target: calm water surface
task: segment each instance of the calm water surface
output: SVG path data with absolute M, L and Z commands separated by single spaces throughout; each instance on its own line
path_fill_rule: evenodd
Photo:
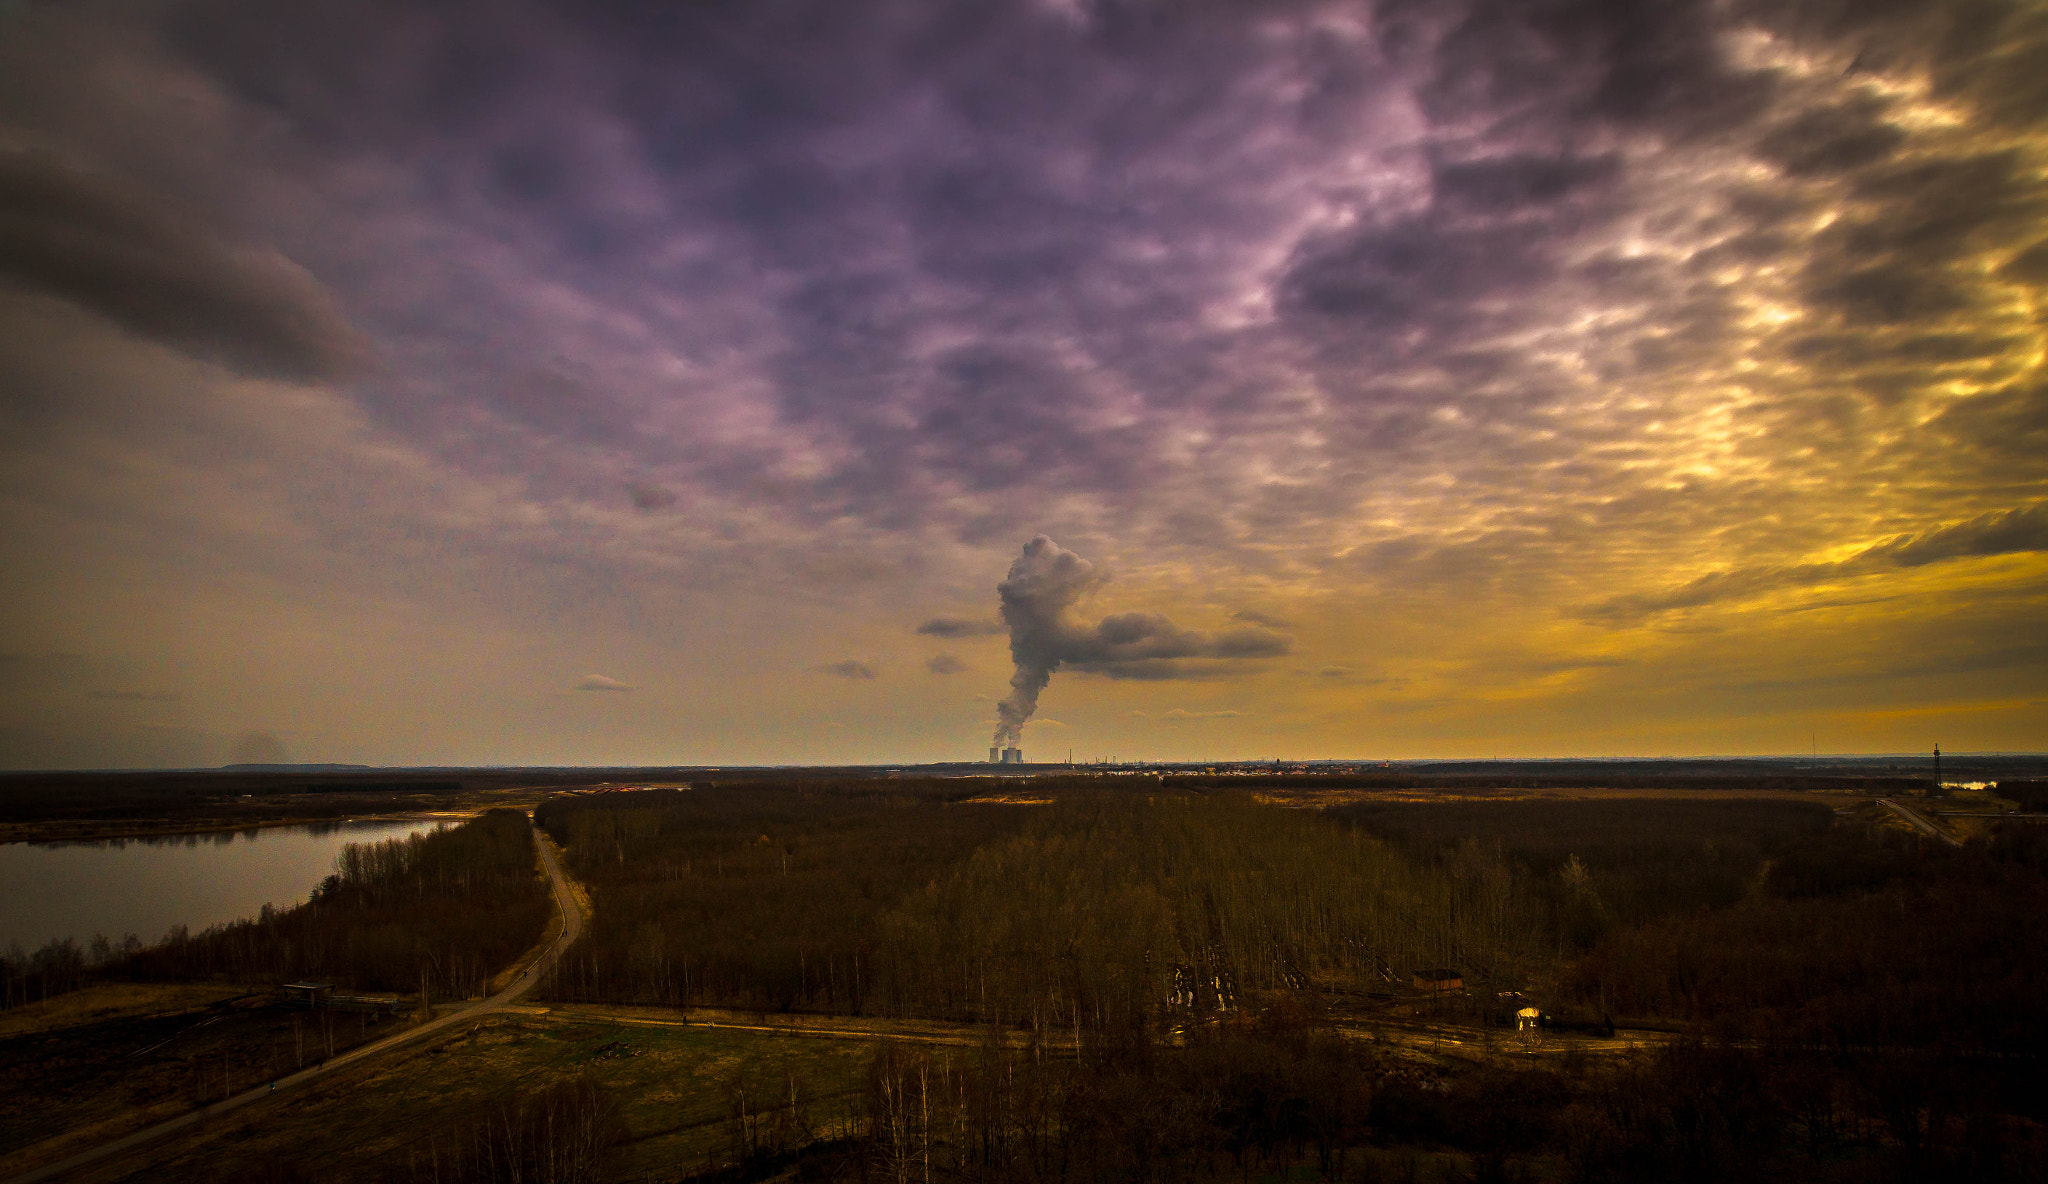
M 0 951 L 17 942 L 27 952 L 55 939 L 70 937 L 84 945 L 98 932 L 117 945 L 130 932 L 151 945 L 180 923 L 196 933 L 211 925 L 255 916 L 266 902 L 282 908 L 301 902 L 334 868 L 336 857 L 345 845 L 432 831 L 446 820 L 418 819 L 335 823 L 201 835 L 46 844 L 0 843 Z

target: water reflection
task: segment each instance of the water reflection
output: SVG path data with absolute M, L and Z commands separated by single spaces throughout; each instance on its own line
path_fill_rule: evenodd
M 148 847 L 182 846 L 188 848 L 203 846 L 229 846 L 238 841 L 252 841 L 266 835 L 299 834 L 322 837 L 340 834 L 355 836 L 349 841 L 374 841 L 400 834 L 418 833 L 448 824 L 446 819 L 350 819 L 308 822 L 282 827 L 252 827 L 236 830 L 145 836 L 125 836 L 102 839 L 72 839 L 31 842 L 27 846 L 42 848 L 126 849 L 130 844 Z
M 333 867 L 344 846 L 427 832 L 450 823 L 444 818 L 328 822 L 215 833 L 0 845 L 0 951 L 14 945 L 30 950 L 68 937 L 84 947 L 98 934 L 117 944 L 128 934 L 153 943 L 177 925 L 197 932 L 214 925 L 254 916 L 267 904 L 281 909 L 302 902 Z

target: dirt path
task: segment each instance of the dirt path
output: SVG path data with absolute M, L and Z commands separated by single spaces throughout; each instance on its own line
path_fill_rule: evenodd
M 552 1021 L 608 1023 L 629 1026 L 737 1030 L 806 1038 L 867 1041 L 886 1040 L 909 1043 L 974 1047 L 988 1044 L 992 1036 L 984 1024 L 916 1019 L 879 1019 L 850 1016 L 761 1014 L 710 1009 L 678 1010 L 646 1007 L 579 1004 L 571 1006 L 527 1006 L 509 1009 L 514 1013 Z M 1007 1030 L 997 1038 L 1005 1048 L 1030 1048 L 1029 1035 Z M 1055 1032 L 1044 1039 L 1041 1047 L 1072 1051 L 1072 1037 Z
M 580 1004 L 571 1006 L 525 1005 L 507 1011 L 549 1021 L 617 1024 L 624 1027 L 703 1028 L 754 1032 L 804 1039 L 898 1042 L 931 1046 L 986 1047 L 993 1041 L 1008 1050 L 1032 1048 L 1031 1034 L 1009 1029 L 993 1036 L 986 1025 L 933 1020 L 841 1016 L 761 1014 L 713 1009 L 673 1009 L 637 1006 Z M 1547 1031 L 1530 1035 L 1427 1022 L 1348 1018 L 1336 1021 L 1332 1028 L 1342 1036 L 1429 1059 L 1480 1060 L 1508 1053 L 1532 1056 L 1560 1056 L 1572 1050 L 1596 1055 L 1626 1053 L 1669 1042 L 1676 1034 L 1664 1030 L 1620 1029 L 1605 1037 Z M 1076 1046 L 1071 1032 L 1042 1032 L 1036 1046 L 1049 1055 L 1072 1055 Z M 1167 1043 L 1180 1043 L 1180 1035 L 1167 1036 Z
M 546 972 L 581 933 L 585 919 L 569 881 L 543 834 L 534 826 L 534 842 L 552 883 L 557 906 L 564 920 L 563 931 L 554 943 L 506 988 L 482 1000 L 440 1016 L 431 1021 L 339 1055 L 313 1067 L 127 1135 L 116 1140 L 8 1180 L 4 1184 L 27 1184 L 47 1180 L 232 1112 L 272 1096 L 330 1077 L 335 1071 L 514 1004 L 536 986 Z

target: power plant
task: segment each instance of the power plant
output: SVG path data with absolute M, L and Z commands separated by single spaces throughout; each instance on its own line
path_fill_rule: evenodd
M 1013 764 L 1023 764 L 1022 748 L 1014 746 L 1002 748 L 992 746 L 988 751 L 988 763 Z

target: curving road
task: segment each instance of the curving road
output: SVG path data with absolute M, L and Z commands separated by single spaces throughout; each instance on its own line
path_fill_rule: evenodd
M 585 921 L 566 876 L 548 843 L 534 826 L 535 843 L 552 884 L 557 906 L 565 920 L 562 935 L 521 975 L 501 992 L 425 1023 L 336 1056 L 320 1064 L 136 1132 L 61 1161 L 9 1179 L 3 1184 L 28 1184 L 49 1179 L 146 1144 L 164 1136 L 330 1075 L 333 1071 L 513 1004 L 536 986 L 545 973 L 580 934 Z
M 1918 831 L 1953 847 L 1959 847 L 1963 844 L 1954 837 L 1936 826 L 1913 809 L 1890 799 L 1877 799 Z

